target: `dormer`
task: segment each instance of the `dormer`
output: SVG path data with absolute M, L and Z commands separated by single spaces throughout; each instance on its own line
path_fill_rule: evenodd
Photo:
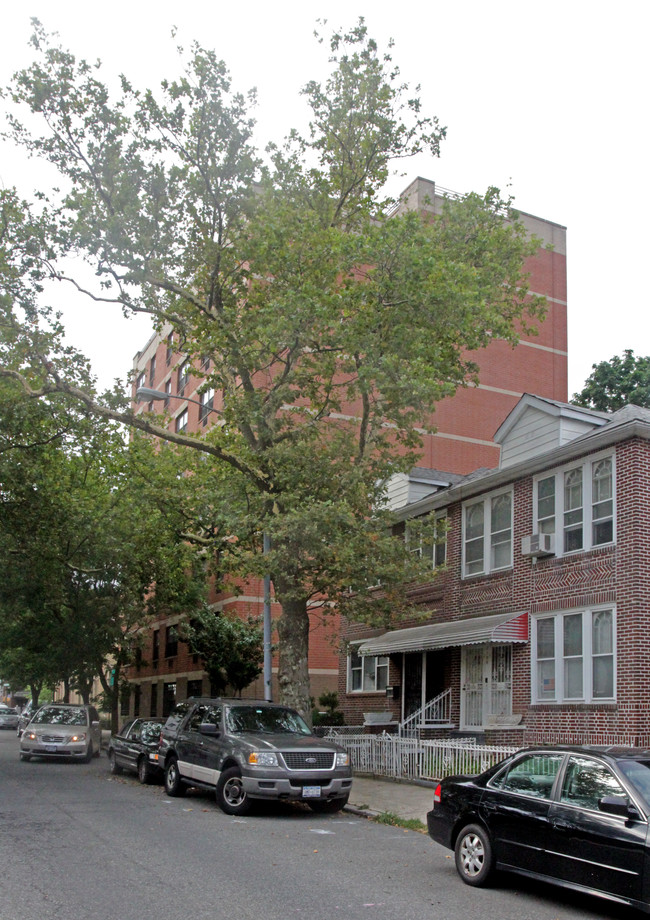
M 606 424 L 611 418 L 610 414 L 583 408 L 525 393 L 496 432 L 494 440 L 500 447 L 500 468 L 505 468 L 530 459 L 562 446 L 587 433 Z

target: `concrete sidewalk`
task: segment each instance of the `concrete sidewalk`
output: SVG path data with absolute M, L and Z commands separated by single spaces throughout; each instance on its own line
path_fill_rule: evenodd
M 426 813 L 432 809 L 434 791 L 437 783 L 414 783 L 384 778 L 380 779 L 363 775 L 355 775 L 347 808 L 361 814 L 372 816 L 384 813 L 390 813 L 404 819 L 418 819 L 426 828 Z

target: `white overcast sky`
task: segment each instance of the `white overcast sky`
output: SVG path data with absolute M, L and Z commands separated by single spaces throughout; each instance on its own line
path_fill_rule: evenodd
M 638 355 L 650 355 L 650 290 L 647 280 L 650 204 L 648 140 L 650 2 L 646 0 L 547 0 L 543 3 L 526 0 L 410 0 L 263 2 L 115 0 L 102 6 L 76 0 L 27 0 L 3 6 L 0 33 L 0 85 L 5 85 L 13 72 L 31 62 L 30 17 L 37 16 L 48 31 L 58 31 L 63 45 L 91 62 L 101 57 L 106 74 L 126 73 L 136 85 L 156 87 L 162 78 L 179 72 L 175 46 L 197 40 L 226 61 L 236 89 L 258 88 L 259 138 L 281 140 L 293 125 L 305 127 L 308 110 L 298 91 L 308 80 L 325 76 L 327 51 L 312 38 L 317 19 L 327 18 L 330 27 L 350 27 L 361 14 L 380 43 L 395 39 L 394 58 L 407 82 L 420 85 L 424 109 L 449 128 L 440 159 L 422 158 L 405 163 L 404 187 L 418 174 L 456 192 L 480 191 L 492 185 L 511 190 L 518 208 L 568 227 L 569 396 L 581 388 L 593 364 L 630 348 Z M 123 321 L 119 312 L 66 304 L 66 324 L 71 342 L 89 356 L 102 386 L 129 373 L 134 353 L 146 342 L 150 329 L 145 321 Z M 5 145 L 0 146 L 0 184 L 31 192 L 35 167 Z

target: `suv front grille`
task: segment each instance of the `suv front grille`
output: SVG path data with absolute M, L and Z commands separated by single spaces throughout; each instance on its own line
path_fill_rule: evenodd
M 334 766 L 335 752 L 307 752 L 297 751 L 295 752 L 282 752 L 282 756 L 289 770 L 331 770 Z

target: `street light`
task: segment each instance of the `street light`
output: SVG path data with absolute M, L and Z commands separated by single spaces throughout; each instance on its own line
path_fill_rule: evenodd
M 263 673 L 264 691 L 264 698 L 268 701 L 272 701 L 272 681 L 271 630 L 270 575 L 266 574 L 264 579 L 263 623 L 264 637 L 264 669 Z M 167 400 L 172 397 L 196 404 L 205 409 L 205 405 L 198 400 L 186 397 L 180 397 L 173 394 L 147 387 L 141 386 L 136 389 L 135 398 L 137 402 Z M 270 540 L 268 534 L 264 533 L 263 538 L 263 555 L 269 554 L 270 546 Z M 207 411 L 214 412 L 213 408 Z

